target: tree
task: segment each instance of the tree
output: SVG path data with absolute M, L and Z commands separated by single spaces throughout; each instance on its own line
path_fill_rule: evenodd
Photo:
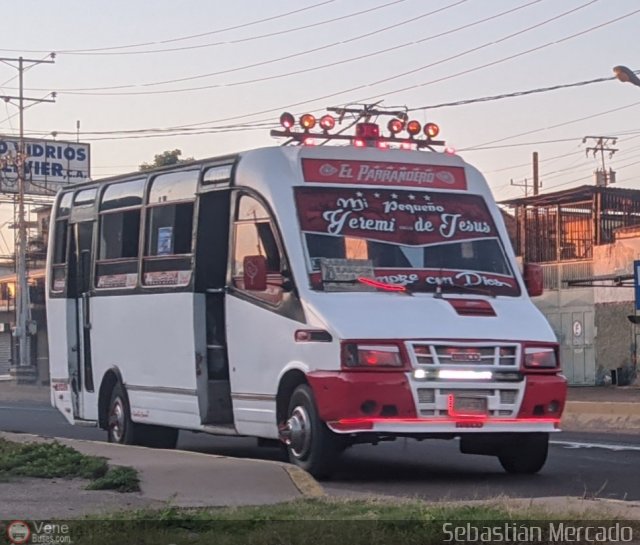
M 139 171 L 144 171 L 161 167 L 173 165 L 184 162 L 193 161 L 193 157 L 182 159 L 179 158 L 183 152 L 179 149 L 178 149 L 164 151 L 163 153 L 155 155 L 153 163 L 144 163 L 139 166 Z

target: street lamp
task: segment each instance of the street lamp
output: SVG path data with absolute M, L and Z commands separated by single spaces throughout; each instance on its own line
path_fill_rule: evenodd
M 614 66 L 613 71 L 617 79 L 622 82 L 628 82 L 640 87 L 640 80 L 634 71 L 625 66 Z

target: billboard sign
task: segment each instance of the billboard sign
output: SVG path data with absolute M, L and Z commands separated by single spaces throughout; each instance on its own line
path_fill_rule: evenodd
M 62 141 L 45 140 L 24 138 L 26 155 L 24 167 L 25 193 L 36 195 L 52 195 L 61 187 L 69 184 L 88 180 L 90 175 L 90 144 Z M 14 137 L 0 136 L 0 193 L 18 193 L 18 167 L 17 163 L 19 139 Z

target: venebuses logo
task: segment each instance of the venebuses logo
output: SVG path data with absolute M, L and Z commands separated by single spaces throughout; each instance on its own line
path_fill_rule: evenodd
M 29 525 L 25 521 L 18 520 L 10 522 L 6 529 L 6 534 L 10 542 L 15 545 L 22 545 L 28 543 L 30 539 L 31 535 L 31 531 Z

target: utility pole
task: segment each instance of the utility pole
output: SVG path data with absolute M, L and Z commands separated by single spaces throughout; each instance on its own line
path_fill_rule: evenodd
M 511 186 L 520 187 L 524 187 L 525 193 L 525 197 L 529 196 L 528 195 L 529 184 L 527 178 L 525 178 L 522 183 L 518 183 L 513 181 L 513 179 L 510 180 L 510 184 Z
M 539 194 L 539 189 L 542 185 L 539 180 L 539 169 L 538 152 L 533 152 L 532 158 L 533 168 L 533 195 L 536 196 Z
M 15 250 L 16 256 L 16 295 L 15 302 L 16 320 L 15 335 L 18 339 L 19 346 L 18 363 L 15 373 L 16 380 L 20 380 L 21 376 L 28 380 L 33 369 L 31 359 L 30 343 L 31 315 L 30 300 L 27 273 L 27 230 L 25 220 L 25 186 L 26 182 L 25 169 L 27 163 L 26 150 L 24 138 L 24 102 L 29 101 L 33 103 L 46 102 L 54 102 L 54 99 L 41 99 L 25 97 L 23 77 L 25 69 L 25 64 L 32 65 L 46 63 L 54 63 L 54 53 L 50 59 L 0 58 L 0 62 L 9 63 L 17 63 L 19 83 L 19 91 L 18 96 L 0 96 L 6 102 L 17 99 L 19 112 L 19 138 L 17 152 L 14 163 L 17 175 L 18 203 L 17 220 L 18 238 Z
M 593 152 L 594 158 L 599 152 L 601 157 L 602 169 L 597 171 L 596 172 L 596 184 L 606 187 L 610 184 L 615 182 L 615 172 L 610 169 L 607 173 L 605 162 L 605 152 L 609 153 L 609 159 L 619 150 L 616 148 L 610 148 L 609 145 L 615 145 L 617 141 L 617 137 L 588 136 L 583 138 L 583 143 L 585 143 L 589 140 L 594 140 L 595 142 L 594 146 L 586 148 L 586 154 L 588 157 L 589 152 Z M 601 172 L 601 177 L 597 175 Z M 602 185 L 600 182 L 602 179 Z

